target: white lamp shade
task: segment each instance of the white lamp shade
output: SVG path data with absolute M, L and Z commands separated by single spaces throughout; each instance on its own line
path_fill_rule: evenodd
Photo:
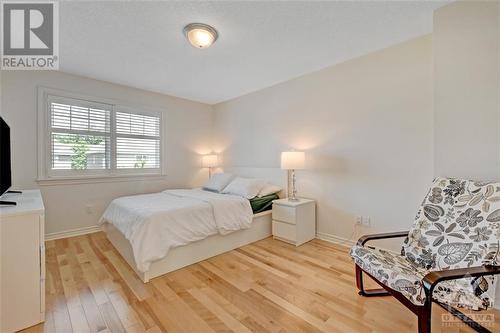
M 297 152 L 293 151 L 295 152 L 282 152 L 281 155 L 281 169 L 290 170 L 295 170 L 304 169 L 305 159 L 305 153 L 303 152 Z
M 209 155 L 206 155 L 202 156 L 202 166 L 205 168 L 217 167 L 218 165 L 218 159 L 217 155 L 213 154 Z

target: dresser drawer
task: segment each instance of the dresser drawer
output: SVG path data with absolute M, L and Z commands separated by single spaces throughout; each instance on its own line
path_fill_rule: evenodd
M 293 225 L 273 220 L 272 223 L 272 232 L 273 236 L 295 243 L 296 239 L 296 229 L 295 225 Z
M 272 216 L 273 219 L 278 221 L 285 222 L 291 224 L 296 224 L 296 209 L 293 207 L 286 206 L 282 205 L 275 205 L 277 204 L 273 205 Z

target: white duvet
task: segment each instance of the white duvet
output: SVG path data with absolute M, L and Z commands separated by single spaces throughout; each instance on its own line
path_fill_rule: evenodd
M 151 262 L 165 257 L 170 249 L 203 239 L 207 237 L 218 233 L 224 235 L 237 230 L 249 228 L 253 218 L 253 214 L 249 201 L 242 197 L 225 194 L 220 194 L 196 189 L 194 190 L 168 190 L 158 193 L 123 197 L 113 200 L 104 213 L 100 222 L 113 224 L 131 243 L 136 264 L 139 271 L 145 272 L 149 269 Z

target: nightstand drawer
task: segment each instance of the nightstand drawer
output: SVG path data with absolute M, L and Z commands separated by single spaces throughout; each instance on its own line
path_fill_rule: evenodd
M 273 220 L 272 223 L 272 234 L 276 237 L 293 242 L 293 244 L 296 240 L 296 229 L 295 225 L 293 225 Z
M 286 206 L 282 205 L 275 205 L 277 204 L 273 205 L 272 216 L 273 220 L 284 222 L 291 224 L 296 224 L 296 209 L 293 207 Z

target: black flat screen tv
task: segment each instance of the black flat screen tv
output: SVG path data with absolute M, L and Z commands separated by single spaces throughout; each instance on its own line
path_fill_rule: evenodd
M 6 122 L 0 116 L 0 196 L 4 194 L 11 186 L 11 160 L 10 133 L 10 129 Z

